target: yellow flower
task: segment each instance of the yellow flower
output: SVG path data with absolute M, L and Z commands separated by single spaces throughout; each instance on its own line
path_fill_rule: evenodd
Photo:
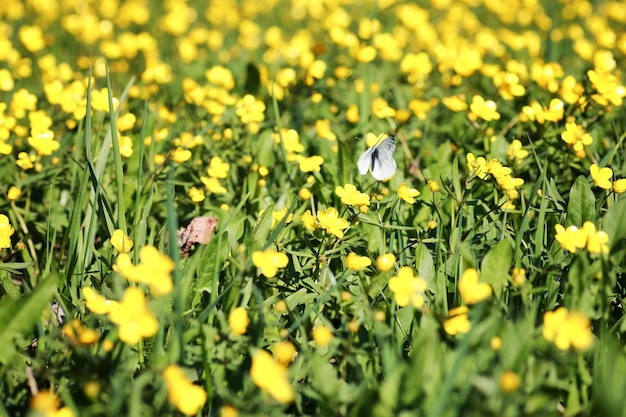
M 444 321 L 443 325 L 444 329 L 449 335 L 453 336 L 457 334 L 464 334 L 468 333 L 471 329 L 471 323 L 468 318 L 467 314 L 469 310 L 467 306 L 461 306 L 454 309 L 448 311 L 448 318 Z
M 413 188 L 409 188 L 406 184 L 407 183 L 403 183 L 398 187 L 397 191 L 399 198 L 410 204 L 414 204 L 415 202 L 415 197 L 419 196 L 421 193 L 417 190 Z
M 133 246 L 133 242 L 122 230 L 118 229 L 114 231 L 114 232 L 110 239 L 111 245 L 115 248 L 118 253 L 129 253 Z
M 355 206 L 368 205 L 370 201 L 369 195 L 362 193 L 352 184 L 349 183 L 344 185 L 344 187 L 338 186 L 335 189 L 335 193 L 341 198 L 341 202 L 346 205 Z
M 472 102 L 470 105 L 471 114 L 477 117 L 481 118 L 486 121 L 498 120 L 500 118 L 500 114 L 497 111 L 497 106 L 495 102 L 491 100 L 485 100 L 480 96 L 476 95 L 472 97 Z
M 526 280 L 526 270 L 523 268 L 514 268 L 512 272 L 513 280 L 514 284 L 517 286 L 521 286 Z
M 313 338 L 317 345 L 321 347 L 327 346 L 333 338 L 332 330 L 328 327 L 324 325 L 314 327 L 313 334 Z
M 319 211 L 317 217 L 318 223 L 321 228 L 334 235 L 341 239 L 344 235 L 343 230 L 348 228 L 349 224 L 347 220 L 339 216 L 338 212 L 335 208 L 331 207 L 324 211 Z
M 466 304 L 472 304 L 480 302 L 484 300 L 492 295 L 492 289 L 490 285 L 485 283 L 479 283 L 479 272 L 472 268 L 468 268 L 463 273 L 458 285 L 461 298 Z
M 18 199 L 20 197 L 22 193 L 21 189 L 15 186 L 11 186 L 7 192 L 7 196 L 9 200 L 14 201 Z
M 227 177 L 229 170 L 230 166 L 227 162 L 223 162 L 221 158 L 217 157 L 213 157 L 210 162 L 209 168 L 207 169 L 207 173 L 209 177 L 222 179 Z
M 590 253 L 608 253 L 609 249 L 607 244 L 609 240 L 609 237 L 607 233 L 603 231 L 598 231 L 593 223 L 588 221 L 583 224 L 582 230 L 587 237 L 587 241 L 586 245 L 587 249 Z
M 35 412 L 36 415 L 41 415 L 47 417 L 74 417 L 74 414 L 70 408 L 66 407 L 60 408 L 60 400 L 56 394 L 48 390 L 41 390 L 30 399 L 30 409 Z
M 282 341 L 284 342 L 279 342 L 273 345 L 272 350 L 275 358 L 282 364 L 286 366 L 292 362 L 295 357 L 297 353 L 295 346 L 289 341 Z
M 36 150 L 39 155 L 46 156 L 50 155 L 59 148 L 60 144 L 54 140 L 54 133 L 48 129 L 44 131 L 33 131 L 28 139 L 28 143 Z
M 584 146 L 593 144 L 593 140 L 592 136 L 584 131 L 583 127 L 572 122 L 568 122 L 566 125 L 566 130 L 561 133 L 561 139 L 570 147 L 574 150 L 578 158 L 583 158 L 585 155 L 585 150 Z
M 359 271 L 363 270 L 372 264 L 372 262 L 370 258 L 364 256 L 360 256 L 352 252 L 347 255 L 346 260 L 346 264 L 348 268 L 355 271 Z
M 7 216 L 3 214 L 0 214 L 0 249 L 5 248 L 11 248 L 11 237 L 14 233 L 14 229 L 11 225 L 9 220 Z
M 500 388 L 505 392 L 510 393 L 516 391 L 519 387 L 520 383 L 520 379 L 519 375 L 512 371 L 506 371 L 501 374 L 499 381 Z
M 612 170 L 607 167 L 603 168 L 599 168 L 597 164 L 592 164 L 590 167 L 590 171 L 594 184 L 599 187 L 603 189 L 611 189 L 612 187 L 611 178 L 613 174 Z
M 258 350 L 253 354 L 252 361 L 252 366 L 250 372 L 251 379 L 260 389 L 266 392 L 276 400 L 281 403 L 289 403 L 294 400 L 295 394 L 291 385 L 287 377 L 287 368 L 277 361 L 273 359 L 269 353 L 263 350 Z
M 311 196 L 312 195 L 311 191 L 307 188 L 301 188 L 298 193 L 298 196 L 303 200 L 308 200 Z
M 317 219 L 312 215 L 311 210 L 306 210 L 300 217 L 300 219 L 302 223 L 307 230 L 314 231 L 317 227 Z
M 412 267 L 405 266 L 400 268 L 397 275 L 389 279 L 388 285 L 390 290 L 394 295 L 394 299 L 399 307 L 403 307 L 411 303 L 416 308 L 420 308 L 424 305 L 425 301 L 423 294 L 427 287 L 426 281 L 419 277 L 414 275 Z
M 212 177 L 207 177 L 201 176 L 200 178 L 201 182 L 205 185 L 205 188 L 214 194 L 222 194 L 227 192 L 227 191 L 220 183 L 218 178 Z
M 545 340 L 552 342 L 561 350 L 568 350 L 570 346 L 579 351 L 585 350 L 591 346 L 593 342 L 593 336 L 591 330 L 590 320 L 579 312 L 568 312 L 567 308 L 560 306 L 557 310 L 544 313 L 542 334 Z
M 476 158 L 472 153 L 468 153 L 466 156 L 467 163 L 469 168 L 471 169 L 473 173 L 481 179 L 485 179 L 489 172 L 488 173 L 487 163 L 484 157 L 480 157 Z
M 172 153 L 171 155 L 173 160 L 178 163 L 182 163 L 190 159 L 192 155 L 191 151 L 190 150 L 179 147 L 177 147 Z M 130 142 L 131 147 L 131 151 L 130 153 L 132 156 L 132 142 Z M 127 136 L 122 137 L 127 139 Z
M 83 287 L 82 292 L 85 299 L 85 304 L 88 309 L 93 312 L 97 314 L 108 314 L 114 306 L 116 302 L 107 299 L 96 292 L 93 288 L 89 287 Z
M 396 260 L 396 258 L 394 254 L 389 253 L 381 255 L 377 258 L 376 265 L 378 270 L 382 272 L 386 272 L 390 270 L 394 267 Z
M 576 252 L 576 250 L 580 248 L 584 248 L 586 244 L 587 238 L 585 231 L 579 229 L 575 226 L 569 226 L 566 230 L 561 224 L 555 225 L 556 234 L 555 239 L 558 241 L 562 248 L 567 250 L 572 253 Z
M 121 301 L 113 305 L 109 313 L 109 319 L 114 323 L 118 325 L 119 339 L 132 346 L 137 344 L 142 338 L 154 336 L 159 328 L 158 323 L 153 313 L 148 309 L 146 300 L 143 291 L 136 287 L 130 287 L 125 290 Z
M 205 200 L 205 196 L 204 191 L 195 187 L 191 187 L 191 188 L 188 192 L 189 197 L 193 203 L 199 203 Z
M 207 398 L 205 390 L 201 387 L 192 383 L 186 376 L 181 368 L 175 365 L 170 365 L 163 371 L 163 377 L 166 383 L 168 390 L 168 399 L 170 403 L 177 407 L 179 411 L 188 416 L 197 415 L 205 403 Z
M 626 179 L 619 179 L 615 181 L 614 181 L 612 185 L 613 191 L 616 193 L 622 193 L 626 192 Z
M 250 321 L 248 315 L 247 310 L 242 307 L 238 307 L 233 309 L 230 313 L 228 317 L 228 322 L 231 330 L 233 334 L 237 335 L 241 335 L 245 334 Z
M 507 155 L 509 159 L 514 160 L 518 162 L 522 160 L 528 156 L 529 152 L 523 149 L 521 141 L 516 139 L 512 141 L 507 150 Z
M 253 264 L 260 269 L 263 275 L 268 278 L 272 278 L 276 276 L 278 269 L 286 267 L 289 261 L 288 257 L 283 253 L 268 249 L 262 252 L 260 251 L 255 251 L 252 255 Z
M 296 161 L 298 162 L 300 170 L 303 172 L 320 172 L 322 165 L 324 161 L 323 157 L 315 155 L 310 157 L 304 157 L 300 155 L 296 155 Z
M 427 184 L 431 192 L 438 192 L 440 189 L 440 184 L 437 182 L 436 181 L 428 180 Z
M 139 282 L 149 285 L 151 291 L 158 296 L 167 294 L 171 292 L 173 288 L 173 283 L 171 274 L 174 269 L 174 263 L 169 257 L 160 253 L 154 246 L 146 245 L 139 251 L 140 263 L 134 266 L 127 255 L 122 253 L 118 257 L 113 269 L 131 282 Z

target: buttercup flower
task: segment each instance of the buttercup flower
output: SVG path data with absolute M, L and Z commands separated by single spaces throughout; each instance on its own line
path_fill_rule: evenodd
M 398 188 L 397 190 L 399 198 L 410 204 L 414 204 L 415 202 L 415 197 L 419 196 L 420 192 L 417 190 L 413 188 L 409 188 L 406 183 L 402 183 Z
M 304 157 L 300 155 L 296 155 L 296 160 L 299 164 L 299 167 L 302 172 L 320 172 L 321 166 L 324 162 L 323 157 L 315 155 L 310 157 Z
M 491 100 L 485 100 L 480 96 L 476 95 L 472 97 L 472 102 L 470 105 L 471 114 L 477 118 L 481 118 L 486 121 L 496 120 L 500 119 L 500 115 L 497 111 L 497 106 L 495 102 Z
M 520 379 L 519 375 L 512 371 L 506 371 L 501 374 L 499 381 L 500 388 L 505 392 L 510 393 L 516 391 L 519 387 L 520 383 Z
M 297 352 L 295 347 L 292 342 L 288 341 L 280 342 L 273 345 L 272 350 L 275 358 L 282 364 L 286 366 L 290 364 L 296 356 Z
M 368 205 L 370 201 L 369 195 L 362 193 L 352 184 L 349 183 L 344 185 L 344 187 L 338 186 L 335 189 L 335 193 L 341 198 L 341 202 L 346 205 L 355 206 Z
M 593 336 L 591 332 L 591 327 L 589 319 L 580 313 L 576 312 L 569 312 L 567 308 L 560 306 L 557 310 L 546 312 L 543 319 L 543 327 L 542 334 L 545 340 L 552 342 L 561 350 L 566 350 L 572 347 L 579 351 L 585 350 L 591 346 L 593 342 Z
M 313 331 L 313 338 L 318 346 L 323 347 L 328 345 L 332 339 L 333 335 L 331 329 L 324 325 L 315 327 Z
M 372 262 L 370 258 L 364 256 L 360 256 L 352 252 L 347 255 L 346 260 L 346 264 L 350 270 L 360 271 L 363 270 L 372 264 Z
M 253 264 L 260 269 L 263 275 L 268 278 L 272 278 L 276 276 L 279 268 L 283 268 L 287 266 L 289 259 L 284 253 L 277 252 L 270 249 L 263 251 L 255 251 L 252 255 Z
M 449 335 L 453 336 L 457 334 L 464 334 L 468 333 L 471 329 L 471 323 L 468 318 L 467 314 L 469 310 L 467 306 L 461 306 L 454 309 L 448 311 L 448 318 L 444 321 L 443 325 L 444 329 Z
M 114 306 L 115 306 L 116 302 L 107 299 L 96 292 L 93 288 L 89 287 L 83 287 L 82 292 L 85 299 L 85 304 L 88 309 L 93 312 L 97 314 L 108 314 Z
M 464 271 L 460 280 L 459 281 L 458 286 L 461 298 L 466 304 L 472 304 L 480 302 L 484 300 L 492 295 L 492 289 L 490 285 L 485 283 L 479 283 L 479 272 L 472 268 L 469 268 Z
M 341 239 L 344 235 L 343 230 L 348 228 L 349 224 L 347 220 L 339 216 L 338 212 L 335 208 L 331 207 L 324 211 L 318 211 L 317 219 L 320 227 L 321 228 L 334 235 Z
M 115 248 L 118 253 L 129 253 L 133 246 L 133 242 L 122 230 L 118 229 L 114 231 L 114 232 L 110 239 L 111 245 Z
M 603 189 L 611 189 L 612 187 L 611 176 L 612 178 L 613 173 L 611 169 L 607 167 L 603 168 L 599 168 L 597 164 L 592 164 L 590 167 L 590 172 L 593 181 L 595 185 Z
M 143 338 L 154 336 L 159 328 L 155 315 L 148 309 L 146 300 L 143 291 L 136 287 L 130 287 L 125 290 L 121 302 L 113 304 L 109 313 L 109 317 L 112 322 L 118 325 L 119 339 L 130 345 L 135 345 Z
M 424 305 L 425 301 L 423 294 L 427 287 L 426 281 L 419 277 L 413 275 L 413 268 L 405 266 L 400 268 L 397 275 L 391 278 L 388 283 L 389 288 L 393 294 L 397 305 L 400 307 L 404 307 L 410 303 L 416 308 L 420 308 Z
M 228 317 L 228 322 L 231 330 L 233 334 L 237 335 L 241 335 L 245 334 L 249 323 L 250 322 L 247 311 L 244 307 L 238 307 L 233 309 L 230 313 Z
M 281 403 L 289 403 L 294 400 L 295 394 L 292 387 L 287 378 L 287 368 L 279 362 L 273 359 L 271 355 L 264 350 L 258 350 L 253 354 L 252 361 L 252 366 L 250 372 L 251 379 L 260 389 L 266 392 L 276 400 Z
M 377 258 L 376 265 L 378 270 L 382 272 L 386 272 L 390 270 L 394 267 L 396 260 L 396 258 L 394 254 L 389 253 L 381 255 Z
M 205 390 L 201 387 L 192 383 L 186 376 L 181 368 L 175 365 L 170 365 L 163 371 L 163 377 L 166 383 L 168 390 L 168 399 L 170 403 L 177 407 L 179 411 L 186 415 L 190 416 L 197 415 L 200 410 L 206 402 L 207 396 Z
M 9 220 L 7 216 L 3 214 L 0 214 L 0 249 L 7 248 L 11 248 L 11 237 L 14 233 L 14 229 L 11 225 Z

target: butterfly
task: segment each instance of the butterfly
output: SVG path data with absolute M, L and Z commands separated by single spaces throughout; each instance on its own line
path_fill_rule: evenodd
M 359 157 L 357 163 L 358 168 L 361 175 L 365 175 L 369 170 L 374 178 L 379 181 L 385 180 L 391 177 L 396 173 L 397 165 L 393 158 L 393 154 L 396 146 L 395 137 L 391 135 L 383 136 L 372 146 L 363 152 Z

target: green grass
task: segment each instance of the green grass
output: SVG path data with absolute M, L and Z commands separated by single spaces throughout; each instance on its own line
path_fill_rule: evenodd
M 623 78 L 624 25 L 608 7 L 625 9 L 614 2 L 539 5 L 531 12 L 514 2 L 500 7 L 515 10 L 510 23 L 487 3 L 422 4 L 424 22 L 412 29 L 417 5 L 349 2 L 303 11 L 293 2 L 246 2 L 188 2 L 196 20 L 187 24 L 180 14 L 172 27 L 162 17 L 179 9 L 152 0 L 147 22 L 124 22 L 142 16 L 139 2 L 126 2 L 122 13 L 112 1 L 84 5 L 101 25 L 92 24 L 79 8 L 59 2 L 56 16 L 28 2 L 14 1 L 12 16 L 0 6 L 10 31 L 0 31 L 24 61 L 0 58 L 0 82 L 10 76 L 15 86 L 0 90 L 0 142 L 12 146 L 0 159 L 0 209 L 15 230 L 0 265 L 0 416 L 108 416 L 181 415 L 163 375 L 169 364 L 180 365 L 189 381 L 204 390 L 206 398 L 196 415 L 301 416 L 614 416 L 625 415 L 624 287 L 626 204 L 623 194 L 597 186 L 589 171 L 592 164 L 612 169 L 611 181 L 626 177 L 624 104 L 602 102 L 587 72 L 608 61 L 593 58 L 593 51 L 610 51 L 617 65 L 606 73 L 615 76 L 616 101 Z M 121 301 L 129 287 L 140 287 L 158 324 L 156 333 L 131 345 L 120 339 L 120 326 L 87 306 L 85 286 L 110 300 Z M 132 239 L 131 262 L 146 268 L 162 264 L 140 257 L 141 248 L 152 245 L 174 262 L 172 292 L 163 295 L 115 270 L 118 254 L 109 240 L 118 228 Z M 275 344 L 289 340 L 298 352 L 285 373 L 294 400 L 279 402 L 250 373 L 259 348 L 276 354 Z M 359 175 L 356 164 L 367 134 L 395 134 L 397 173 L 387 182 Z M 608 235 L 606 253 L 590 253 L 590 237 L 573 254 L 557 241 L 556 225 L 583 227 L 587 221 Z M 426 283 L 423 306 L 401 306 L 388 284 L 406 265 Z M 177 231 L 198 216 L 214 216 L 219 222 L 208 245 L 195 244 L 187 258 L 177 244 Z M 589 320 L 589 331 L 565 322 L 556 327 L 574 346 L 561 350 L 543 333 L 551 328 L 546 318 L 560 307 Z M 314 216 L 333 206 L 348 223 L 342 239 L 322 229 L 306 230 L 301 217 L 309 209 Z M 38 124 L 28 119 L 39 109 L 49 117 L 58 149 L 46 156 L 27 140 Z M 500 119 L 487 121 L 480 110 L 451 110 L 442 100 L 460 94 L 468 107 L 476 94 L 496 104 Z M 297 132 L 304 157 L 318 155 L 325 159 L 319 171 L 303 172 L 285 143 L 288 128 Z M 270 249 L 288 256 L 288 264 L 268 279 L 253 262 L 253 253 Z M 466 271 L 478 269 L 481 284 L 489 284 L 490 295 L 473 304 L 459 288 Z M 379 19 L 380 31 L 400 42 L 398 60 L 385 58 L 394 44 L 359 33 L 359 19 Z M 536 101 L 546 110 L 555 97 L 563 103 L 563 114 L 553 120 L 532 120 L 524 108 Z M 205 186 L 208 167 L 216 156 L 230 165 L 218 193 Z M 579 156 L 561 136 L 573 121 L 592 137 Z M 505 70 L 518 75 L 525 92 L 509 100 L 494 75 Z M 342 203 L 335 190 L 348 184 L 372 198 L 362 209 Z M 257 127 L 243 121 L 241 99 L 249 93 L 263 106 Z M 46 93 L 52 82 L 81 82 L 85 90 L 74 98 Z M 99 336 L 90 343 L 76 343 L 65 326 L 75 319 Z M 245 308 L 251 321 L 243 335 L 234 334 L 228 315 L 237 307 Z M 219 65 L 228 68 L 235 86 L 209 84 L 204 72 Z M 455 334 L 446 327 L 458 306 L 466 306 L 470 327 Z M 403 59 L 424 51 L 434 69 L 404 70 Z M 41 26 L 46 44 L 41 51 L 19 33 L 26 26 Z M 49 389 L 61 403 L 42 413 L 32 404 Z M 349 268 L 345 257 L 353 252 L 373 262 L 361 272 Z M 468 154 L 511 168 L 504 172 L 494 163 L 484 179 Z M 421 192 L 413 205 L 403 200 L 396 191 L 403 182 Z M 371 63 L 357 60 L 358 45 L 375 45 L 378 55 Z M 567 75 L 579 83 L 579 101 L 565 101 Z M 516 138 L 529 155 L 515 162 L 506 153 Z M 515 199 L 502 183 L 502 175 L 522 179 Z M 138 120 L 129 130 L 117 130 L 117 119 L 131 112 Z M 297 77 L 288 85 L 279 85 L 279 69 L 293 68 Z M 392 253 L 397 259 L 390 271 L 376 266 L 378 257 Z M 381 117 L 372 104 L 382 98 L 396 115 Z M 336 140 L 326 140 L 316 122 L 328 119 Z M 283 41 L 274 49 L 264 35 L 279 27 Z M 87 23 L 84 32 L 71 34 L 70 14 Z M 561 73 L 551 76 L 536 70 L 545 63 L 558 63 Z M 270 386 L 280 386 L 280 372 L 273 368 L 264 371 Z M 333 331 L 327 346 L 314 335 L 322 325 Z M 311 78 L 312 58 L 328 66 L 321 76 Z M 187 62 L 181 44 L 194 41 L 198 52 Z M 204 191 L 206 199 L 194 203 L 188 193 L 193 186 Z M 20 151 L 32 155 L 34 167 L 22 169 Z M 20 88 L 34 95 L 37 103 L 30 107 L 20 97 Z M 592 331 L 594 341 L 583 350 L 573 347 Z M 155 43 L 123 38 L 148 32 Z M 42 59 L 47 53 L 56 57 L 55 72 Z M 177 160 L 177 148 L 191 151 L 189 160 Z M 273 212 L 286 208 L 290 216 L 273 220 Z M 10 200 L 10 186 L 17 186 L 23 194 Z M 172 78 L 150 77 L 166 67 Z M 87 117 L 68 109 L 73 99 Z M 357 44 L 347 47 L 348 33 L 356 34 Z M 202 138 L 196 146 L 181 143 L 196 136 Z M 481 56 L 475 71 L 464 73 L 477 62 L 471 51 Z M 132 142 L 132 155 L 124 155 L 126 140 Z M 525 269 L 525 279 L 516 282 L 516 270 Z M 66 315 L 61 321 L 54 313 L 57 304 Z M 618 40 L 609 48 L 607 38 L 612 32 Z M 541 13 L 553 20 L 548 31 Z M 107 89 L 106 101 L 93 93 Z M 428 180 L 438 183 L 440 190 L 429 189 Z M 111 37 L 99 31 L 111 24 Z M 66 78 L 61 63 L 72 69 Z M 299 197 L 305 187 L 312 196 Z M 219 33 L 222 45 L 212 46 Z M 143 47 L 133 56 L 133 44 Z

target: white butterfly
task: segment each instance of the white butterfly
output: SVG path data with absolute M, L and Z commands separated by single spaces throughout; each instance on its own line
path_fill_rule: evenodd
M 391 177 L 396 173 L 397 165 L 393 157 L 393 155 L 396 145 L 394 136 L 389 135 L 383 136 L 372 146 L 366 150 L 359 156 L 357 164 L 360 174 L 365 175 L 369 170 L 374 178 L 380 182 Z

